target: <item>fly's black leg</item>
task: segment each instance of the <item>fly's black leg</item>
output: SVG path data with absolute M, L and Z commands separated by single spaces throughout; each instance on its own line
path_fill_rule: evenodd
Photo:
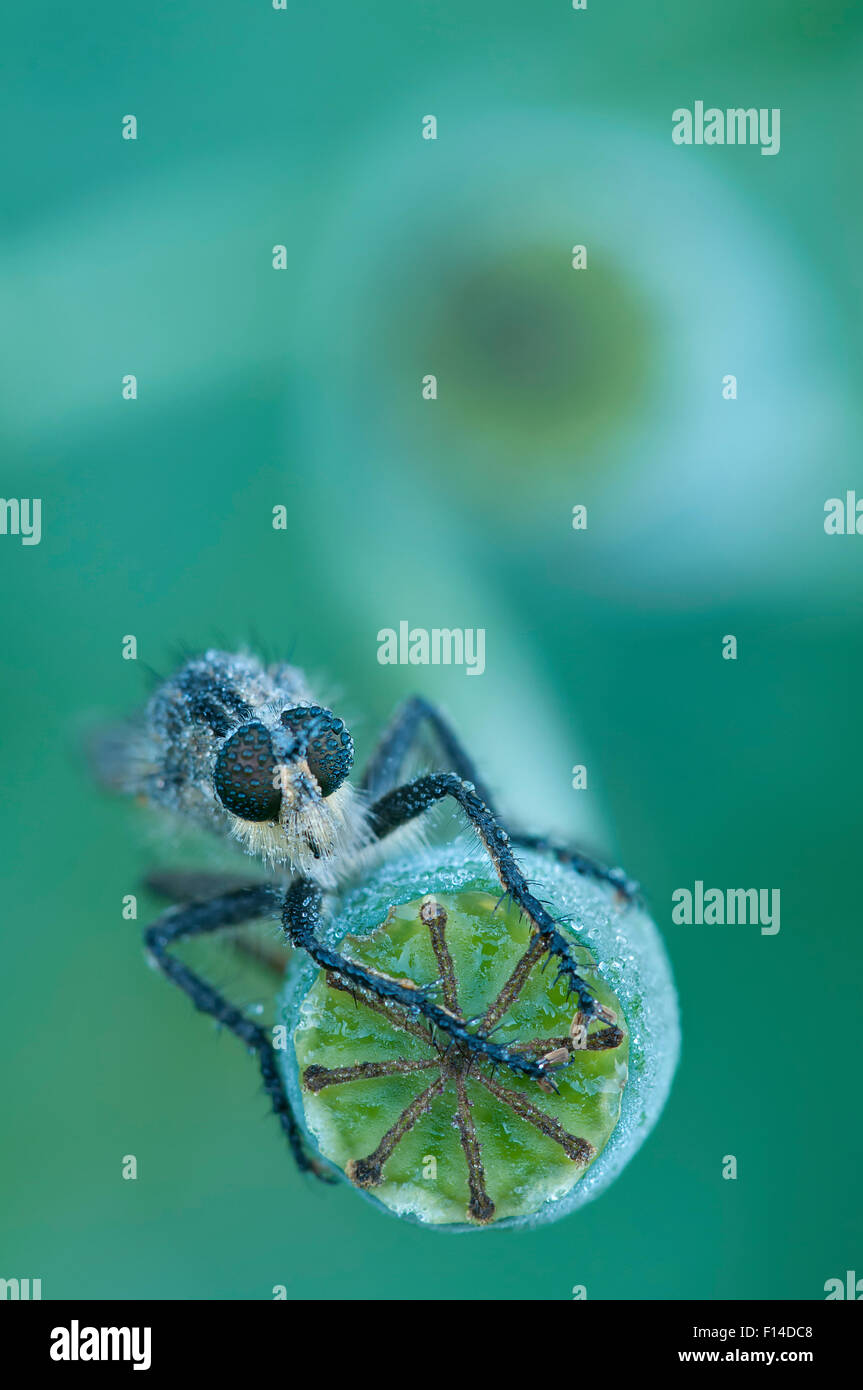
M 526 834 L 518 832 L 512 835 L 513 843 L 520 847 L 548 853 L 559 862 L 570 866 L 580 873 L 611 886 L 630 904 L 637 902 L 639 897 L 639 885 L 635 880 L 631 879 L 620 868 L 610 868 L 594 860 L 580 851 L 575 849 L 558 845 L 543 836 Z
M 576 994 L 580 1010 L 589 1019 L 594 1017 L 613 1023 L 608 1011 L 596 1000 L 580 974 L 569 943 L 547 910 L 530 892 L 512 853 L 509 836 L 472 786 L 453 774 L 442 773 L 425 776 L 392 791 L 373 804 L 370 811 L 371 822 L 377 838 L 381 838 L 420 815 L 434 804 L 447 797 L 455 800 L 479 835 L 492 861 L 501 885 L 530 919 L 548 951 L 558 962 L 558 978 L 564 977 L 570 993 Z
M 286 1093 L 271 1040 L 267 1033 L 170 952 L 170 947 L 178 941 L 210 933 L 274 914 L 278 904 L 278 895 L 268 885 L 242 888 L 204 902 L 193 902 L 182 907 L 169 909 L 144 933 L 144 941 L 149 954 L 164 974 L 187 994 L 197 1008 L 225 1026 L 257 1056 L 267 1096 L 279 1120 L 299 1168 L 327 1181 L 333 1180 L 308 1154 Z
M 282 912 L 283 927 L 290 944 L 306 951 L 322 969 L 338 974 L 350 986 L 356 986 L 382 999 L 390 1000 L 413 1012 L 418 1012 L 432 1024 L 458 1041 L 475 1056 L 507 1066 L 517 1073 L 539 1080 L 547 1077 L 547 1070 L 541 1063 L 493 1042 L 481 1032 L 471 1033 L 464 1022 L 429 999 L 427 989 L 407 985 L 388 976 L 369 970 L 345 957 L 320 939 L 320 914 L 322 895 L 320 888 L 307 877 L 293 881 L 286 894 Z
M 417 737 L 424 722 L 431 726 L 441 747 L 448 769 L 457 774 L 462 780 L 473 784 L 488 809 L 494 808 L 490 792 L 483 782 L 469 754 L 444 716 L 429 702 L 419 696 L 409 698 L 396 712 L 390 724 L 383 734 L 365 769 L 361 784 L 372 800 L 376 800 L 399 784 L 404 763 L 417 741 Z
M 423 721 L 428 721 L 436 733 L 450 770 L 464 782 L 472 783 L 477 795 L 491 814 L 496 814 L 490 792 L 479 774 L 471 757 L 446 719 L 431 703 L 419 696 L 409 698 L 397 711 L 389 727 L 383 734 L 364 771 L 361 785 L 375 801 L 397 786 L 405 760 L 415 743 Z M 559 845 L 542 836 L 516 832 L 510 839 L 520 847 L 544 851 L 583 874 L 611 885 L 629 902 L 637 901 L 639 885 L 621 870 L 605 866 L 579 850 Z
M 152 893 L 173 903 L 186 903 L 203 901 L 218 897 L 241 888 L 253 888 L 261 886 L 260 881 L 248 875 L 231 874 L 206 871 L 178 869 L 153 870 L 144 880 L 144 886 Z

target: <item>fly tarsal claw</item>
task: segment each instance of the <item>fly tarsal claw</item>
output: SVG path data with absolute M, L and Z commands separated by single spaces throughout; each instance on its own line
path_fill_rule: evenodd
M 539 1066 L 545 1071 L 565 1065 L 570 1059 L 570 1050 L 567 1046 L 552 1050 L 539 1058 Z M 542 1090 L 549 1094 L 557 1093 L 558 1087 L 550 1076 L 545 1076 L 537 1082 Z
M 594 1000 L 593 1009 L 589 1014 L 581 1010 L 576 1012 L 570 1026 L 571 1050 L 585 1050 L 588 1046 L 588 1029 L 591 1019 L 596 1019 L 610 1025 L 615 1025 L 617 1016 L 614 1011 Z
M 601 1020 L 606 1023 L 612 1025 L 616 1024 L 617 1020 L 616 1012 L 607 1006 L 601 1005 L 598 1001 L 594 1001 L 594 1007 L 592 1011 L 591 1017 Z

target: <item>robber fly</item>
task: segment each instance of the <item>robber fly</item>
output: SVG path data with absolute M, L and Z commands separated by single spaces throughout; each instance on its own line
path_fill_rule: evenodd
M 538 836 L 518 835 L 512 842 L 467 751 L 442 715 L 423 698 L 411 698 L 398 709 L 360 777 L 353 783 L 354 744 L 344 720 L 315 700 L 300 669 L 284 663 L 264 664 L 251 654 L 210 650 L 188 662 L 155 689 L 141 719 L 104 741 L 100 760 L 106 780 L 114 787 L 235 841 L 267 866 L 269 878 L 170 908 L 144 933 L 147 950 L 154 963 L 202 1009 L 242 1040 L 257 1056 L 268 1095 L 300 1167 L 326 1176 L 307 1152 L 267 1032 L 171 952 L 178 942 L 266 918 L 278 918 L 285 945 L 307 952 L 319 966 L 345 984 L 423 1016 L 467 1055 L 553 1086 L 552 1069 L 565 1061 L 563 1054 L 536 1059 L 495 1042 L 434 1000 L 435 985 L 423 987 L 370 970 L 344 956 L 324 939 L 322 928 L 325 895 L 382 848 L 388 837 L 448 798 L 459 808 L 484 845 L 503 888 L 530 921 L 586 1023 L 593 1018 L 614 1022 L 580 975 L 571 942 L 527 886 L 511 846 L 548 850 L 578 870 L 608 882 L 629 899 L 637 888 L 618 871 L 606 869 L 578 853 L 553 846 Z M 445 768 L 402 782 L 403 770 L 429 727 L 439 746 Z M 182 874 L 174 876 L 178 896 L 183 895 Z

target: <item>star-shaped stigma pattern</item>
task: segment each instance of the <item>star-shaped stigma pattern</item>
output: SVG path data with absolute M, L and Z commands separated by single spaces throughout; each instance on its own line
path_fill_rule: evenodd
M 358 1187 L 371 1189 L 384 1182 L 386 1161 L 439 1097 L 451 1097 L 454 1123 L 466 1164 L 469 1193 L 467 1214 L 472 1223 L 487 1224 L 495 1220 L 495 1204 L 491 1197 L 467 1085 L 468 1079 L 482 1086 L 498 1103 L 558 1145 L 572 1162 L 585 1168 L 597 1155 L 593 1144 L 569 1131 L 522 1090 L 503 1084 L 486 1058 L 450 1035 L 432 1030 L 423 1019 L 401 1005 L 344 982 L 335 972 L 325 976 L 330 989 L 349 993 L 366 1008 L 383 1017 L 393 1029 L 423 1043 L 427 1056 L 398 1057 L 334 1067 L 309 1064 L 302 1073 L 303 1085 L 310 1093 L 374 1078 L 416 1076 L 427 1083 L 403 1109 L 371 1152 L 348 1161 L 346 1174 Z M 447 911 L 432 894 L 421 901 L 419 919 L 427 930 L 437 965 L 444 1008 L 460 1021 L 488 1035 L 514 1006 L 535 967 L 542 962 L 548 948 L 539 935 L 533 936 L 505 983 L 479 1019 L 466 1020 L 460 1006 L 457 973 L 447 941 Z M 553 1071 L 569 1063 L 578 1052 L 618 1049 L 625 1036 L 609 1009 L 601 1014 L 612 1022 L 590 1033 L 588 1021 L 582 1013 L 576 1013 L 566 1034 L 508 1044 L 509 1050 L 541 1061 L 550 1075 L 537 1084 L 542 1091 L 554 1093 Z

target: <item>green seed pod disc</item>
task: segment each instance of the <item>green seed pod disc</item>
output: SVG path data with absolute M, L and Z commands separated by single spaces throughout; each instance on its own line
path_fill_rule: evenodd
M 659 933 L 640 906 L 542 853 L 520 852 L 523 870 L 555 917 L 565 919 L 582 976 L 616 1022 L 584 1021 L 523 916 L 502 893 L 489 862 L 457 845 L 426 851 L 385 866 L 342 896 L 333 915 L 329 940 L 362 965 L 420 986 L 437 981 L 436 1001 L 471 1023 L 471 1032 L 494 1028 L 493 1041 L 534 1059 L 547 1058 L 554 1088 L 471 1055 L 440 1030 L 433 1034 L 422 1017 L 348 989 L 304 958 L 295 958 L 279 1006 L 292 1044 L 280 1054 L 291 1096 L 315 1153 L 381 1208 L 427 1225 L 453 1230 L 534 1224 L 556 1219 L 597 1195 L 616 1176 L 652 1128 L 667 1096 L 679 1049 L 676 995 Z

